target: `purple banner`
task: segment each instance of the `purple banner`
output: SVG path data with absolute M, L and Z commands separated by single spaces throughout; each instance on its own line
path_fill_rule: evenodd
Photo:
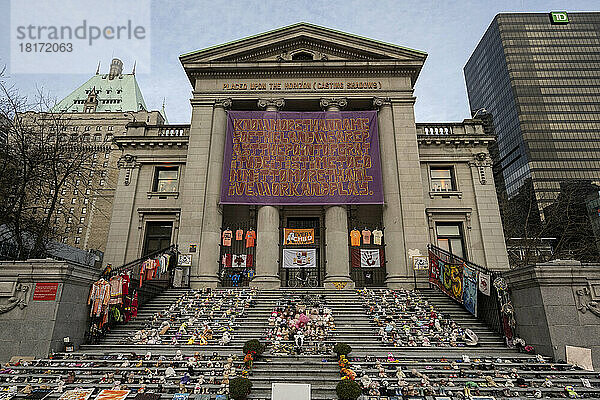
M 333 204 L 382 204 L 383 199 L 376 111 L 320 112 L 289 112 L 229 111 L 221 189 L 221 203 L 226 204 L 312 205 Z

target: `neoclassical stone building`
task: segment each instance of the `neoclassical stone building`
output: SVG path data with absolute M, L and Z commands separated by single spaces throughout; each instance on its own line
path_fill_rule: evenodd
M 174 243 L 180 252 L 191 255 L 191 287 L 249 284 L 260 287 L 274 287 L 304 283 L 310 276 L 318 285 L 342 287 L 367 286 L 410 287 L 421 276 L 413 271 L 413 255 L 426 255 L 429 242 L 491 269 L 509 268 L 487 145 L 495 139 L 484 133 L 480 121 L 468 119 L 460 123 L 414 123 L 414 86 L 426 58 L 426 53 L 309 24 L 302 23 L 180 56 L 180 60 L 193 88 L 191 124 L 156 126 L 143 122 L 130 122 L 126 134 L 113 139 L 121 152 L 119 176 L 104 262 L 117 266 Z M 244 154 L 243 138 L 255 137 L 260 129 L 269 129 L 267 119 L 287 120 L 305 115 L 309 118 L 339 119 L 345 128 L 359 130 L 357 115 L 375 115 L 369 126 L 376 128 L 359 137 L 377 140 L 377 148 L 364 147 L 370 152 L 368 167 L 379 171 L 373 182 L 364 183 L 365 194 L 380 194 L 383 200 L 331 202 L 335 196 L 313 196 L 311 201 L 289 202 L 293 185 L 269 186 L 272 201 L 238 201 L 228 198 L 236 189 L 222 187 L 235 180 L 230 170 L 240 165 L 230 157 Z M 273 162 L 245 182 L 257 189 L 259 179 L 282 180 L 293 157 L 281 152 L 270 159 L 282 161 L 278 169 Z M 288 229 L 309 229 L 310 241 L 302 247 L 287 241 Z M 305 118 L 305 124 L 288 125 L 290 135 L 327 127 Z M 293 186 L 299 189 L 323 183 L 335 176 L 334 171 L 317 174 L 314 182 Z M 286 257 L 290 254 L 307 268 L 288 268 Z M 351 246 L 350 232 L 359 231 L 360 246 Z M 268 148 L 256 144 L 246 154 L 255 155 Z M 380 256 L 372 269 L 363 259 Z M 255 243 L 246 242 L 247 231 L 256 233 Z M 245 121 L 235 119 L 239 115 L 259 116 Z M 335 144 L 338 157 L 347 147 Z M 383 236 L 379 245 L 373 240 L 379 231 Z M 242 196 L 261 197 L 247 189 Z M 338 194 L 349 188 L 341 184 Z M 234 238 L 227 240 L 229 230 Z M 369 232 L 366 241 L 362 231 Z

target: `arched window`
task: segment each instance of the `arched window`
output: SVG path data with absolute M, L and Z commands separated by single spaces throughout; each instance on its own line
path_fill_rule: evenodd
M 292 60 L 295 61 L 310 61 L 314 60 L 314 58 L 313 54 L 304 51 L 300 51 L 292 55 Z

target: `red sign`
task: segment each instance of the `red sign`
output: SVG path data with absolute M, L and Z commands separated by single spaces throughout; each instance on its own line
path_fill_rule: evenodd
M 56 295 L 58 290 L 58 283 L 36 283 L 36 284 L 33 296 L 33 301 L 53 301 L 56 299 Z

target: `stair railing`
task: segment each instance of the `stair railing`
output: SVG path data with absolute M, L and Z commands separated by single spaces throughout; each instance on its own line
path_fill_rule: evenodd
M 505 337 L 505 329 L 503 319 L 502 306 L 498 292 L 495 285 L 491 284 L 498 278 L 503 276 L 500 272 L 491 270 L 451 253 L 430 243 L 428 246 L 430 252 L 446 263 L 453 265 L 464 265 L 478 272 L 490 275 L 490 294 L 488 297 L 477 288 L 477 318 L 485 323 L 489 328 Z M 430 282 L 430 287 L 440 289 Z M 456 301 L 457 300 L 448 295 L 448 297 Z M 439 290 L 443 293 L 447 295 L 443 290 Z
M 138 308 L 171 286 L 172 282 L 172 275 L 170 271 L 152 280 L 144 280 L 142 286 L 139 287 L 140 276 L 143 263 L 147 260 L 155 258 L 166 253 L 172 253 L 177 263 L 178 249 L 176 243 L 165 248 L 147 254 L 142 257 L 132 261 L 113 269 L 108 273 L 110 277 L 129 272 L 131 285 L 138 292 Z

